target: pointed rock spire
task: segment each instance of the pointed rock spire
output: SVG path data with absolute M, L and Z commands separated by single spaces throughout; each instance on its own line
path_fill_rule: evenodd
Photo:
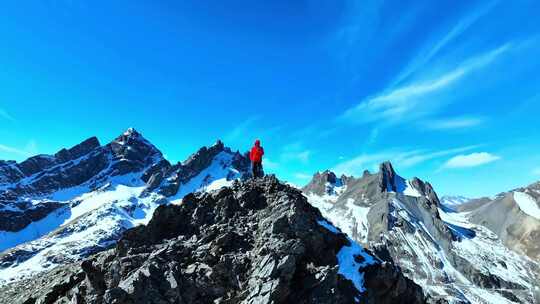
M 390 161 L 386 161 L 382 163 L 381 163 L 379 167 L 379 187 L 381 192 L 397 192 L 396 178 L 396 174 L 392 165 Z

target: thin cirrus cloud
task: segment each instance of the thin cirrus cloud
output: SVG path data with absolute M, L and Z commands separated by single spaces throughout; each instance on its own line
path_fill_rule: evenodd
M 279 168 L 280 166 L 278 162 L 275 162 L 271 159 L 267 157 L 265 157 L 263 162 L 264 164 L 264 168 L 266 169 L 275 170 Z
M 223 139 L 227 143 L 231 142 L 235 142 L 242 139 L 248 134 L 249 134 L 249 131 L 252 127 L 260 118 L 259 116 L 253 116 L 248 118 L 239 124 L 230 131 L 224 135 Z
M 472 72 L 487 66 L 508 50 L 512 44 L 505 44 L 488 52 L 483 53 L 461 63 L 458 67 L 430 79 L 415 81 L 407 85 L 395 87 L 391 87 L 384 92 L 380 94 L 370 97 L 344 112 L 340 118 L 345 121 L 352 123 L 360 124 L 383 120 L 387 123 L 398 123 L 416 118 L 429 116 L 435 113 L 443 106 L 450 101 L 445 98 L 430 98 L 434 94 L 439 93 L 453 85 Z
M 0 118 L 1 118 L 11 121 L 15 121 L 14 117 L 11 116 L 6 110 L 2 109 L 0 109 Z
M 301 180 L 308 180 L 312 178 L 312 175 L 304 173 L 295 173 L 294 176 L 296 179 Z
M 463 116 L 459 117 L 453 117 L 441 119 L 435 119 L 426 121 L 422 123 L 425 127 L 434 130 L 443 130 L 458 129 L 474 127 L 483 124 L 486 120 L 482 117 Z
M 0 144 L 0 151 L 18 155 L 27 156 L 29 155 L 27 151 L 18 148 Z
M 310 150 L 305 148 L 302 142 L 299 141 L 284 145 L 280 154 L 280 162 L 299 162 L 303 164 L 307 164 L 310 160 L 313 152 Z
M 11 146 L 0 144 L 0 152 L 4 152 L 5 153 L 10 154 L 18 158 L 33 156 L 31 155 L 37 154 L 37 145 L 35 141 L 34 140 L 30 140 L 26 145 L 24 148 L 19 148 Z
M 497 0 L 485 4 L 472 11 L 473 12 L 465 16 L 453 27 L 444 35 L 433 42 L 427 43 L 427 47 L 420 51 L 418 55 L 409 63 L 405 69 L 401 72 L 393 83 L 396 84 L 406 79 L 430 62 L 435 56 L 451 42 L 466 31 L 482 17 L 486 15 L 499 1 Z
M 304 164 L 309 162 L 312 152 L 309 150 L 305 150 L 303 151 L 291 151 L 285 152 L 281 154 L 281 159 L 284 161 L 299 161 Z
M 536 167 L 538 168 L 533 169 L 532 173 L 534 174 L 532 175 L 540 176 L 540 167 Z
M 475 153 L 458 155 L 451 158 L 445 162 L 442 168 L 448 169 L 467 168 L 479 166 L 494 162 L 502 158 L 487 152 L 477 152 Z
M 453 154 L 462 153 L 479 147 L 479 145 L 474 145 L 434 151 L 419 150 L 403 151 L 385 151 L 371 154 L 365 153 L 348 160 L 343 161 L 337 164 L 332 170 L 338 174 L 355 175 L 359 175 L 365 170 L 377 170 L 377 166 L 382 162 L 388 160 L 399 165 L 402 168 L 412 167 L 419 164 Z

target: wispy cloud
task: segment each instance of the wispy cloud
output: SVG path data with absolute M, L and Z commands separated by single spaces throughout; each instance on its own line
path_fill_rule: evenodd
M 370 132 L 366 140 L 366 145 L 369 145 L 367 146 L 374 144 L 379 136 L 380 130 L 380 128 L 378 127 L 374 127 Z
M 313 153 L 311 150 L 305 148 L 302 142 L 294 142 L 284 146 L 280 155 L 280 162 L 288 162 L 293 161 L 300 162 L 303 164 L 307 164 L 310 160 Z
M 312 177 L 312 175 L 304 173 L 295 173 L 294 176 L 296 179 L 301 180 L 310 180 Z
M 0 118 L 1 118 L 11 121 L 15 121 L 14 117 L 13 117 L 5 110 L 0 108 Z
M 480 125 L 486 121 L 483 117 L 463 116 L 459 117 L 454 117 L 439 119 L 428 120 L 422 123 L 422 125 L 429 129 L 438 130 L 443 130 L 456 129 L 467 128 L 476 126 Z
M 397 77 L 393 83 L 394 84 L 398 84 L 423 68 L 443 49 L 467 30 L 482 17 L 488 13 L 499 1 L 495 0 L 487 3 L 473 10 L 467 15 L 461 18 L 449 31 L 445 31 L 445 34 L 437 38 L 427 42 L 427 46 L 421 50 L 420 50 L 418 54 Z
M 33 155 L 37 154 L 37 145 L 35 141 L 34 140 L 30 140 L 25 146 L 24 148 L 20 148 L 7 145 L 0 144 L 0 151 L 6 153 L 11 154 L 18 158 L 21 157 L 29 157 Z
M 393 154 L 388 152 L 381 152 L 383 153 L 367 154 L 362 154 L 351 159 L 343 162 L 339 163 L 331 170 L 339 174 L 354 175 L 359 175 L 363 170 L 370 169 L 370 170 L 375 169 L 377 164 L 382 162 L 393 157 Z
M 308 150 L 303 150 L 305 151 L 291 151 L 283 152 L 281 156 L 282 160 L 287 161 L 299 161 L 302 163 L 308 163 L 312 154 L 312 151 Z
M 250 117 L 239 124 L 230 131 L 224 135 L 223 139 L 226 144 L 230 142 L 234 142 L 240 140 L 238 139 L 243 139 L 244 136 L 246 136 L 249 130 L 260 118 L 259 116 L 252 116 L 254 117 Z
M 13 147 L 5 145 L 0 144 L 0 151 L 14 154 L 23 155 L 27 156 L 28 155 L 27 151 Z
M 266 169 L 275 170 L 279 168 L 280 167 L 279 163 L 275 162 L 271 159 L 267 157 L 265 157 L 263 162 L 264 164 L 264 168 Z
M 476 153 L 473 153 L 465 155 L 458 155 L 451 158 L 444 164 L 442 168 L 450 169 L 461 168 L 465 168 L 474 167 L 490 163 L 502 159 L 498 156 L 494 155 L 487 152 L 480 152 Z
M 533 176 L 534 175 L 540 176 L 540 167 L 536 167 L 538 168 L 533 169 L 532 174 L 533 172 Z
M 424 152 L 424 151 L 413 153 L 404 154 L 401 158 L 398 158 L 399 164 L 405 167 L 411 167 L 424 162 L 430 160 L 446 156 L 471 150 L 479 147 L 481 145 L 470 145 L 472 146 L 467 146 L 449 149 L 437 151 L 429 152 Z
M 478 147 L 478 145 L 474 146 L 467 146 L 455 148 L 436 151 L 417 150 L 403 151 L 384 151 L 379 153 L 367 154 L 368 153 L 362 154 L 352 159 L 341 162 L 334 166 L 333 170 L 339 174 L 354 175 L 360 175 L 365 169 L 376 170 L 378 166 L 381 162 L 389 160 L 403 168 L 411 167 L 425 162 L 431 160 L 454 154 L 460 153 L 474 149 Z
M 438 75 L 429 79 L 419 80 L 406 85 L 388 88 L 384 93 L 368 98 L 355 106 L 345 111 L 341 118 L 346 121 L 353 123 L 366 123 L 378 121 L 382 121 L 386 123 L 397 123 L 431 115 L 435 113 L 444 105 L 449 102 L 446 98 L 427 98 L 449 87 L 457 82 L 473 71 L 477 70 L 488 65 L 510 48 L 510 43 L 505 45 L 479 55 L 463 62 L 454 69 Z

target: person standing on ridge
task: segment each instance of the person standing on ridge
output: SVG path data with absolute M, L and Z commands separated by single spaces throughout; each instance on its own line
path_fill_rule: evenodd
M 254 144 L 254 145 L 251 149 L 249 156 L 252 164 L 252 174 L 254 178 L 260 177 L 264 176 L 262 164 L 262 158 L 264 154 L 264 150 L 262 146 L 260 145 L 260 141 L 261 140 L 257 139 Z

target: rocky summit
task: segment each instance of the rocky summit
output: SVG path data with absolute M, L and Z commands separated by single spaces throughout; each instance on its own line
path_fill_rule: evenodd
M 0 303 L 16 303 L 423 303 L 427 301 L 418 285 L 403 276 L 399 268 L 388 261 L 384 262 L 373 253 L 361 247 L 326 220 L 317 209 L 310 205 L 300 191 L 281 183 L 273 175 L 260 179 L 235 182 L 231 186 L 206 193 L 188 194 L 179 205 L 163 205 L 157 208 L 148 224 L 127 230 L 114 248 L 95 255 L 81 263 L 67 265 L 6 287 L 0 292 Z
M 0 161 L 0 303 L 354 303 L 540 303 L 540 266 L 538 262 L 539 183 L 490 198 L 466 200 L 451 204 L 440 198 L 431 184 L 416 177 L 408 179 L 401 177 L 390 162 L 381 163 L 377 172 L 364 171 L 360 177 L 338 175 L 328 170 L 316 174 L 302 190 L 291 187 L 271 176 L 252 180 L 249 175 L 250 161 L 245 153 L 234 152 L 220 141 L 199 149 L 184 161 L 172 165 L 148 139 L 134 129 L 129 129 L 104 146 L 94 137 L 51 155 L 39 155 L 22 162 Z
M 457 206 L 455 210 L 468 213 L 468 218 L 473 222 L 486 227 L 495 233 L 504 242 L 506 246 L 521 254 L 529 256 L 533 260 L 540 261 L 540 181 L 525 187 L 518 188 L 510 191 L 501 193 L 492 198 L 486 198 L 474 199 Z

